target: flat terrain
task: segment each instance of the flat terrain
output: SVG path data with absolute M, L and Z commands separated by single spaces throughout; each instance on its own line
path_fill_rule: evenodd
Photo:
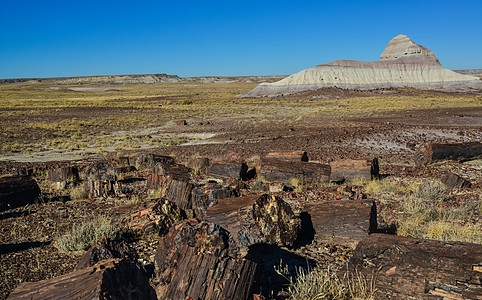
M 459 240 L 482 243 L 481 215 L 482 211 L 482 162 L 478 160 L 465 163 L 445 162 L 426 167 L 417 167 L 414 161 L 416 149 L 426 142 L 455 142 L 482 141 L 482 99 L 480 95 L 399 89 L 383 89 L 371 91 L 349 91 L 333 88 L 282 97 L 248 99 L 235 97 L 255 87 L 257 82 L 204 83 L 196 82 L 142 84 L 57 84 L 47 82 L 0 84 L 0 175 L 10 173 L 19 166 L 55 165 L 59 162 L 104 159 L 134 152 L 147 152 L 175 156 L 176 162 L 183 163 L 194 157 L 207 157 L 218 160 L 225 160 L 233 156 L 250 161 L 263 156 L 272 150 L 302 150 L 308 152 L 310 160 L 326 163 L 338 158 L 371 159 L 378 157 L 382 173 L 392 175 L 377 182 L 359 181 L 348 184 L 361 187 L 368 197 L 376 200 L 379 207 L 379 224 L 387 228 L 395 223 L 399 234 L 446 240 Z M 101 212 L 106 215 L 125 200 L 113 199 L 95 201 L 82 200 L 40 203 L 0 213 L 0 273 L 4 274 L 0 283 L 0 298 L 4 297 L 21 282 L 48 278 L 66 273 L 73 269 L 80 254 L 60 252 L 50 243 L 75 224 L 82 222 Z M 465 190 L 445 190 L 430 203 L 424 201 L 423 186 L 448 172 L 454 172 L 472 182 L 472 188 Z M 147 262 L 155 249 L 156 238 L 146 237 L 136 241 L 136 247 Z M 303 198 L 325 197 L 334 187 L 329 185 L 310 192 L 304 187 L 296 197 Z M 449 233 L 447 227 L 461 227 L 459 232 Z M 348 259 L 344 256 L 335 260 L 342 264 Z M 434 212 L 429 219 L 423 213 L 428 210 Z M 409 223 L 427 230 L 415 230 Z

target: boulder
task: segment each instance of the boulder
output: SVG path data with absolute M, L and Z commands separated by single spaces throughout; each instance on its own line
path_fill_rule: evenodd
M 330 180 L 334 181 L 351 180 L 359 178 L 372 179 L 372 173 L 371 162 L 367 160 L 341 159 L 330 162 L 331 171 Z
M 36 282 L 25 282 L 20 284 L 10 295 L 7 299 L 36 299 L 34 300 L 49 299 L 67 300 L 74 299 L 130 299 L 132 300 L 137 299 L 141 300 L 146 299 L 157 299 L 154 289 L 149 284 L 149 279 L 143 270 L 135 264 L 127 260 L 115 259 L 109 259 L 99 262 L 93 266 L 74 271 L 61 276 Z
M 482 245 L 459 242 L 447 242 L 396 236 L 384 234 L 372 234 L 361 241 L 356 248 L 347 268 L 352 271 L 356 270 L 367 277 L 375 276 L 375 287 L 377 291 L 376 299 L 480 299 L 482 295 L 482 265 Z

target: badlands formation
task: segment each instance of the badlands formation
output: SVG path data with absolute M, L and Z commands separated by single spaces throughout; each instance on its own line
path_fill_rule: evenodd
M 263 83 L 241 97 L 252 97 L 275 96 L 290 94 L 327 87 L 335 87 L 347 89 L 370 89 L 400 87 L 411 87 L 423 89 L 432 89 L 450 91 L 472 91 L 482 90 L 482 81 L 477 77 L 469 75 L 460 74 L 444 68 L 432 51 L 414 42 L 405 35 L 398 35 L 389 42 L 380 57 L 380 61 L 368 62 L 349 60 L 341 60 L 319 65 L 295 74 L 273 83 Z

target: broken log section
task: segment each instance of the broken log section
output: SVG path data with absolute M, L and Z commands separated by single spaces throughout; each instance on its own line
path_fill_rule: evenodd
M 279 181 L 288 182 L 293 178 L 298 179 L 302 184 L 313 183 L 320 183 L 329 181 L 331 170 L 331 166 L 319 163 L 276 160 L 266 160 L 261 160 L 257 169 L 258 174 L 269 181 Z
M 69 300 L 74 299 L 140 299 L 157 299 L 154 290 L 149 284 L 148 278 L 144 271 L 132 262 L 126 260 L 112 259 L 104 260 L 93 266 L 82 269 L 57 277 L 36 282 L 25 282 L 20 284 L 10 295 L 7 299 L 32 299 L 36 300 L 49 299 Z
M 41 191 L 35 180 L 28 176 L 8 176 L 4 177 L 0 177 L 0 211 L 2 211 L 27 205 L 35 203 L 40 195 Z
M 421 147 L 420 148 L 416 160 L 419 165 L 426 165 L 440 161 L 448 160 L 452 160 L 465 161 L 480 158 L 482 157 L 482 142 L 467 142 L 465 143 L 450 144 L 436 143 L 428 143 Z
M 438 297 L 446 297 L 443 299 L 480 299 L 482 294 L 480 265 L 482 261 L 482 245 L 459 242 L 447 242 L 412 238 L 383 234 L 372 234 L 360 242 L 354 252 L 349 264 L 350 271 L 356 270 L 369 277 L 375 276 L 375 286 L 378 291 L 377 299 L 441 299 Z
M 355 248 L 359 242 L 377 229 L 377 214 L 375 204 L 371 201 L 359 202 L 351 200 L 341 200 L 337 201 L 324 201 L 304 204 L 303 211 L 309 214 L 314 231 L 314 239 L 319 243 L 335 243 Z
M 274 159 L 275 160 L 296 161 L 299 161 L 308 162 L 308 157 L 307 152 L 303 151 L 285 151 L 282 150 L 278 151 L 272 151 L 268 153 L 265 157 L 266 160 Z

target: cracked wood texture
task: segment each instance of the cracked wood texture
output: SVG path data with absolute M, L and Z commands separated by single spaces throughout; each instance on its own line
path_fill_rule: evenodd
M 458 242 L 448 242 L 420 239 L 382 234 L 372 234 L 360 242 L 354 252 L 349 264 L 349 269 L 358 271 L 369 276 L 375 273 L 377 293 L 377 299 L 482 299 L 482 245 Z

